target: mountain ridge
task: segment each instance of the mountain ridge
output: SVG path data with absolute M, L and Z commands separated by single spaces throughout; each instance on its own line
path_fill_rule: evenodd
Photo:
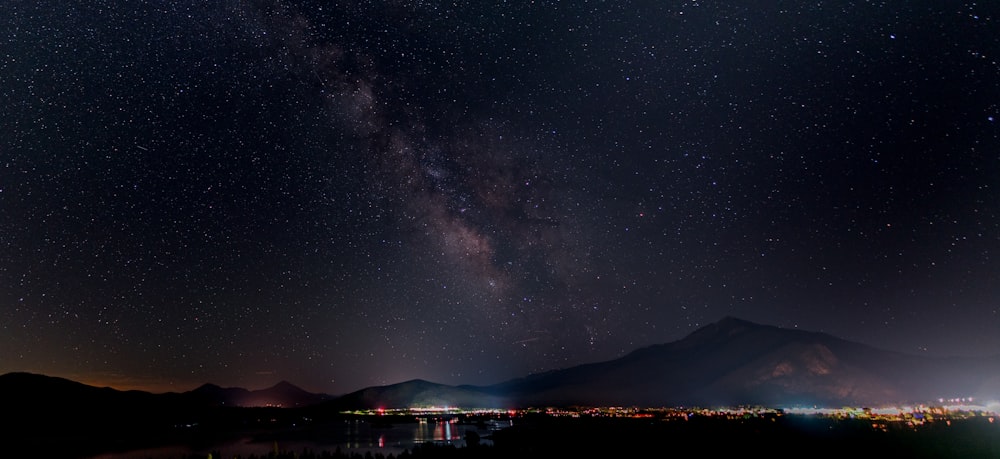
M 524 404 L 540 403 L 626 405 L 759 404 L 825 404 L 837 406 L 853 404 L 903 403 L 936 399 L 956 392 L 995 395 L 1000 394 L 1000 355 L 984 357 L 928 357 L 886 350 L 840 338 L 826 333 L 765 325 L 730 316 L 700 328 L 678 340 L 639 348 L 619 358 L 514 378 L 490 387 Z
M 191 391 L 168 396 L 189 406 L 241 406 L 320 407 L 327 410 L 339 410 L 433 406 L 518 407 L 537 405 L 643 405 L 650 406 L 716 404 L 813 404 L 834 405 L 918 402 L 956 395 L 1000 396 L 1000 355 L 987 357 L 930 357 L 885 350 L 820 332 L 776 327 L 729 316 L 693 331 L 679 340 L 638 348 L 618 358 L 527 375 L 488 385 L 444 385 L 418 378 L 386 386 L 372 386 L 339 396 L 310 393 L 285 380 L 264 389 L 224 388 L 208 382 Z M 13 377 L 0 375 L 0 389 Z M 132 397 L 147 397 L 143 391 L 129 391 Z

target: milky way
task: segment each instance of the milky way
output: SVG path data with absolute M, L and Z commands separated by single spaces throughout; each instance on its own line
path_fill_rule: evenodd
M 451 314 L 460 321 L 465 314 L 479 316 L 495 334 L 487 340 L 528 342 L 537 339 L 538 329 L 547 333 L 553 321 L 551 313 L 573 306 L 565 301 L 579 287 L 573 278 L 585 264 L 584 254 L 572 255 L 561 221 L 573 221 L 564 209 L 570 205 L 555 187 L 558 180 L 544 162 L 545 146 L 533 141 L 504 139 L 505 129 L 484 114 L 462 119 L 471 109 L 456 99 L 435 102 L 433 109 L 420 109 L 426 94 L 415 95 L 424 78 L 403 74 L 383 75 L 371 62 L 404 57 L 408 50 L 380 50 L 384 57 L 344 52 L 345 46 L 328 44 L 325 33 L 295 11 L 283 8 L 276 12 L 251 11 L 243 16 L 266 15 L 259 22 L 274 24 L 278 30 L 261 33 L 283 37 L 276 47 L 305 63 L 294 69 L 298 77 L 307 80 L 314 75 L 320 86 L 312 90 L 323 99 L 331 116 L 329 129 L 345 132 L 362 161 L 366 179 L 363 184 L 379 201 L 369 205 L 389 214 L 408 244 L 421 245 L 420 258 L 411 262 L 417 270 L 428 268 L 423 281 L 442 289 L 459 289 L 459 301 L 469 306 L 467 313 Z M 404 23 L 392 27 L 413 27 L 424 11 L 402 9 L 385 13 Z M 469 78 L 460 71 L 435 84 L 444 96 L 454 83 L 446 80 Z M 434 69 L 431 79 L 440 78 L 440 69 Z M 453 124 L 441 122 L 442 117 L 456 120 Z
M 1000 70 L 995 8 L 989 5 L 861 2 L 748 7 L 660 2 L 333 2 L 259 0 L 215 2 L 71 1 L 54 8 L 16 0 L 1 5 L 3 39 L 0 72 L 0 371 L 33 371 L 126 388 L 184 391 L 205 382 L 256 388 L 285 379 L 317 392 L 337 393 L 416 378 L 451 384 L 484 384 L 623 355 L 639 347 L 671 341 L 724 316 L 825 332 L 892 350 L 939 355 L 1000 353 L 1000 269 L 999 118 Z

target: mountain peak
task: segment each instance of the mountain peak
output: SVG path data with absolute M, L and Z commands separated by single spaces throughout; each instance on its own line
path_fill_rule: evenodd
M 735 316 L 731 316 L 727 315 L 718 321 L 713 324 L 720 327 L 737 327 L 741 328 L 746 327 L 759 327 L 764 326 Z
M 300 393 L 305 393 L 305 390 L 285 380 L 282 380 L 265 391 L 295 392 Z
M 750 404 L 773 405 L 805 404 L 810 405 L 866 405 L 892 403 L 910 403 L 932 400 L 946 393 L 966 393 L 981 397 L 994 393 L 1000 377 L 1000 361 L 931 359 L 895 353 L 844 340 L 825 333 L 756 323 L 730 316 L 697 329 L 681 340 L 642 348 L 619 359 L 558 370 L 515 381 L 500 387 L 497 393 L 506 394 L 524 405 L 551 404 L 629 405 L 720 405 Z
M 216 392 L 224 390 L 222 387 L 212 383 L 205 383 L 191 391 L 194 392 L 199 393 L 203 393 L 210 392 L 208 393 Z
M 757 330 L 768 327 L 763 325 L 752 322 L 732 316 L 726 316 L 718 321 L 704 326 L 689 334 L 683 341 L 691 340 L 698 341 L 710 340 L 735 336 L 753 330 Z

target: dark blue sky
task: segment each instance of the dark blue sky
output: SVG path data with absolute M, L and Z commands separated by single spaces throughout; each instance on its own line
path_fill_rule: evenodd
M 196 1 L 68 1 L 55 3 L 9 0 L 0 11 L 0 371 L 33 371 L 123 388 L 189 390 L 204 382 L 258 388 L 285 379 L 309 390 L 334 394 L 416 378 L 451 384 L 489 384 L 532 373 L 618 357 L 641 346 L 672 341 L 725 316 L 822 332 L 888 349 L 935 355 L 1000 354 L 1000 44 L 997 9 L 988 3 L 766 2 L 749 7 L 678 2 Z

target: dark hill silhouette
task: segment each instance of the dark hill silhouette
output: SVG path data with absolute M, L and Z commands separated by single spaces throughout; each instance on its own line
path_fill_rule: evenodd
M 1000 357 L 982 358 L 932 358 L 891 352 L 837 338 L 824 333 L 784 329 L 729 317 L 697 330 L 679 341 L 642 348 L 618 359 L 538 374 L 488 387 L 488 392 L 505 395 L 520 405 L 557 404 L 668 406 L 761 404 L 766 405 L 816 405 L 833 406 L 923 402 L 945 397 L 995 394 L 1000 380 Z
M 429 443 L 415 447 L 406 457 L 654 457 L 668 451 L 701 451 L 713 455 L 737 455 L 756 450 L 773 457 L 799 457 L 804 453 L 832 457 L 858 453 L 896 457 L 993 457 L 998 445 L 995 430 L 985 417 L 921 427 L 919 434 L 905 424 L 891 425 L 888 432 L 872 430 L 870 420 L 808 419 L 796 416 L 771 416 L 730 421 L 718 416 L 698 416 L 684 421 L 662 422 L 628 418 L 523 416 L 510 427 L 493 433 L 490 447 L 457 448 Z M 104 453 L 135 452 L 134 457 L 152 457 L 136 451 L 159 446 L 188 445 L 203 452 L 207 446 L 245 440 L 246 435 L 265 433 L 261 438 L 324 439 L 329 429 L 343 429 L 344 420 L 307 421 L 305 427 L 295 429 L 313 410 L 330 411 L 333 401 L 302 408 L 184 407 L 184 394 L 154 394 L 94 387 L 63 379 L 29 373 L 11 373 L 0 376 L 5 442 L 3 457 L 40 457 L 87 458 Z M 414 380 L 392 385 L 369 388 L 344 396 L 354 404 L 443 405 L 469 396 L 476 402 L 462 406 L 478 406 L 484 389 L 471 386 L 452 387 L 421 380 Z M 742 329 L 722 327 L 667 346 L 669 351 L 698 349 L 715 344 L 727 349 L 729 341 L 755 328 Z M 286 451 L 266 457 L 330 457 L 348 459 L 362 458 L 361 454 L 341 451 L 320 454 L 311 450 Z M 661 357 L 662 349 L 656 346 L 625 356 L 638 362 Z M 24 415 L 36 416 L 37 424 L 23 425 Z M 222 387 L 207 385 L 200 388 L 201 392 L 215 392 Z M 542 380 L 564 372 L 559 371 L 536 376 Z M 767 344 L 780 347 L 784 337 Z M 178 457 L 207 457 L 202 453 Z
M 316 394 L 308 392 L 286 381 L 282 381 L 271 387 L 259 390 L 249 390 L 237 387 L 224 388 L 214 384 L 205 384 L 185 394 L 206 404 L 245 407 L 261 407 L 265 406 L 284 407 L 302 407 L 333 399 L 335 397 L 325 394 Z
M 281 408 L 253 408 L 249 406 L 282 404 L 291 407 L 305 400 L 325 400 L 330 396 L 308 393 L 286 382 L 257 391 L 206 384 L 192 391 L 180 393 L 171 392 L 158 394 L 140 391 L 121 391 L 106 387 L 96 387 L 62 378 L 30 373 L 16 372 L 0 375 L 0 420 L 0 428 L 4 438 L 17 440 L 8 444 L 8 451 L 43 451 L 50 457 L 84 457 L 104 451 L 121 450 L 195 441 L 205 435 L 213 436 L 237 427 L 250 427 L 256 419 L 282 419 Z M 27 457 L 35 454 L 15 454 L 11 457 Z M 294 420 L 294 412 L 289 411 L 288 418 Z M 266 416 L 259 415 L 262 409 L 268 411 Z
M 141 416 L 159 412 L 161 420 L 184 420 L 186 414 L 211 407 L 258 406 L 309 407 L 312 414 L 362 409 L 443 406 L 498 408 L 567 405 L 691 406 L 700 405 L 816 405 L 829 406 L 921 403 L 958 396 L 995 397 L 1000 393 L 1000 356 L 936 358 L 891 352 L 817 332 L 785 329 L 729 317 L 696 330 L 681 340 L 640 348 L 620 358 L 531 375 L 488 386 L 450 386 L 419 380 L 367 388 L 338 397 L 309 393 L 285 381 L 266 389 L 252 391 L 207 384 L 189 392 L 160 394 L 92 387 L 60 378 L 14 372 L 0 377 L 0 403 L 38 423 L 56 411 L 67 424 L 87 419 L 74 413 L 109 413 L 107 423 L 124 416 Z
M 137 390 L 121 391 L 107 387 L 95 387 L 63 378 L 23 372 L 14 372 L 0 375 L 0 406 L 4 406 L 3 431 L 18 434 L 31 434 L 48 430 L 71 430 L 82 434 L 90 431 L 101 432 L 117 429 L 131 430 L 168 427 L 200 421 L 216 414 L 215 408 L 228 407 L 279 405 L 292 407 L 321 402 L 332 397 L 322 394 L 311 394 L 286 382 L 267 389 L 254 391 L 238 388 L 225 389 L 209 383 L 189 392 L 177 393 L 172 392 L 157 394 Z
M 1000 392 L 1000 356 L 982 358 L 917 356 L 879 349 L 817 332 L 781 328 L 728 317 L 692 332 L 682 340 L 641 348 L 617 359 L 536 374 L 488 386 L 448 386 L 420 380 L 363 389 L 316 407 L 331 411 L 341 410 L 427 406 L 497 407 L 502 408 L 569 405 L 685 406 L 746 405 L 784 406 L 807 405 L 834 407 L 849 405 L 873 406 L 906 403 L 928 403 L 937 399 L 964 396 L 995 398 Z
M 414 407 L 444 407 L 489 408 L 507 406 L 509 402 L 482 389 L 472 386 L 449 386 L 416 379 L 392 385 L 370 387 L 341 396 L 328 402 L 313 406 L 314 411 L 333 412 L 356 410 L 372 410 L 382 408 L 388 409 Z
M 95 387 L 62 378 L 28 373 L 9 373 L 0 376 L 0 404 L 3 414 L 1 428 L 5 439 L 17 440 L 5 442 L 15 451 L 44 451 L 52 457 L 74 457 L 103 450 L 155 443 L 157 434 L 170 430 L 173 425 L 188 422 L 201 411 L 177 394 L 155 394 L 139 391 L 120 391 L 110 388 Z

